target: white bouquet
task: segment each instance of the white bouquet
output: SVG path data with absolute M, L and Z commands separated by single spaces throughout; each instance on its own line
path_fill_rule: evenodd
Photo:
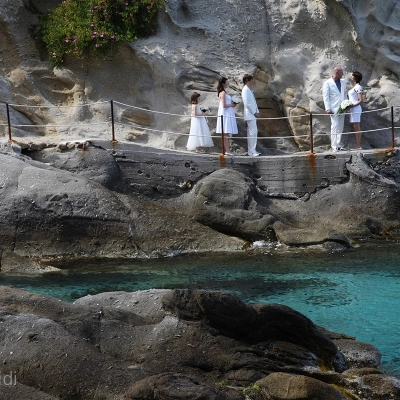
M 200 107 L 200 110 L 204 113 L 211 111 L 210 110 L 210 108 L 205 106 L 201 106 L 203 107 Z
M 337 112 L 337 114 L 341 114 L 345 112 L 348 107 L 352 105 L 352 103 L 351 101 L 346 99 L 342 101 L 340 106 Z
M 241 98 L 238 96 L 234 95 L 233 97 L 232 95 L 232 103 L 237 104 L 239 104 L 241 102 Z

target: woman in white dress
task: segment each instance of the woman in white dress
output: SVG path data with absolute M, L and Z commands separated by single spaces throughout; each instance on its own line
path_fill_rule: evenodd
M 189 136 L 187 146 L 187 150 L 194 150 L 200 153 L 204 153 L 203 147 L 213 147 L 214 145 L 208 125 L 205 117 L 205 113 L 202 112 L 198 104 L 198 100 L 201 95 L 196 92 L 194 92 L 191 97 L 191 123 Z
M 362 108 L 361 109 L 361 104 L 363 101 L 363 89 L 360 85 L 362 78 L 362 74 L 355 70 L 352 74 L 351 79 L 353 83 L 353 88 L 348 91 L 348 99 L 352 102 L 352 106 L 350 106 L 350 121 L 356 134 L 356 149 L 361 149 L 361 139 L 360 124 Z
M 227 78 L 224 77 L 220 78 L 218 83 L 217 90 L 218 96 L 220 100 L 219 104 L 218 113 L 216 132 L 221 134 L 223 128 L 224 136 L 224 149 L 226 155 L 232 155 L 229 145 L 229 135 L 238 133 L 237 123 L 236 122 L 234 108 L 236 104 L 232 102 L 232 97 L 226 93 L 226 90 L 229 86 L 229 82 Z M 222 125 L 221 116 L 223 116 L 223 127 Z

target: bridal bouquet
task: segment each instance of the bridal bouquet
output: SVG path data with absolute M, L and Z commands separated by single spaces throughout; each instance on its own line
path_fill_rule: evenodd
M 352 102 L 349 100 L 343 100 L 341 103 L 340 107 L 337 112 L 337 114 L 341 114 L 345 112 L 348 107 L 352 105 Z
M 233 97 L 232 95 L 232 103 L 237 104 L 239 104 L 241 102 L 241 98 L 238 96 L 234 95 Z

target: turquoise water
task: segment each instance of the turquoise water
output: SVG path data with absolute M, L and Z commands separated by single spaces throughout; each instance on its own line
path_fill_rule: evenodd
M 301 250 L 284 252 L 264 249 L 244 254 L 217 254 L 181 256 L 176 258 L 152 260 L 99 260 L 77 264 L 60 262 L 52 265 L 68 269 L 63 272 L 37 277 L 0 275 L 0 284 L 11 285 L 71 302 L 80 297 L 106 291 L 133 291 L 152 288 L 196 288 L 222 290 L 237 294 L 244 301 L 250 303 L 260 302 L 285 304 L 306 315 L 317 324 L 334 331 L 344 333 L 376 346 L 382 352 L 382 369 L 388 373 L 400 378 L 400 313 L 399 309 L 400 289 L 400 244 L 379 242 L 372 245 L 366 245 L 341 253 L 327 253 L 319 251 Z

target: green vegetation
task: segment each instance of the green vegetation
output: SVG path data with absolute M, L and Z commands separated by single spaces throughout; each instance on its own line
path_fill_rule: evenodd
M 39 42 L 39 48 L 45 48 L 53 66 L 57 66 L 63 62 L 65 55 L 71 55 L 81 58 L 95 55 L 102 56 L 115 53 L 121 42 L 129 42 L 154 34 L 157 27 L 157 12 L 164 4 L 164 0 L 64 0 L 59 6 L 47 14 L 40 17 L 39 22 L 33 29 L 34 36 Z
M 317 362 L 318 367 L 322 370 L 320 371 L 325 371 L 323 372 L 329 371 L 334 369 L 331 360 L 328 360 L 318 359 Z
M 243 393 L 245 396 L 253 393 L 257 393 L 261 392 L 261 388 L 258 385 L 254 384 L 250 386 L 243 389 Z
M 357 400 L 360 398 L 358 397 L 342 387 L 339 386 L 334 384 L 329 385 L 333 387 L 337 390 L 343 394 L 346 398 L 346 399 L 353 400 Z

